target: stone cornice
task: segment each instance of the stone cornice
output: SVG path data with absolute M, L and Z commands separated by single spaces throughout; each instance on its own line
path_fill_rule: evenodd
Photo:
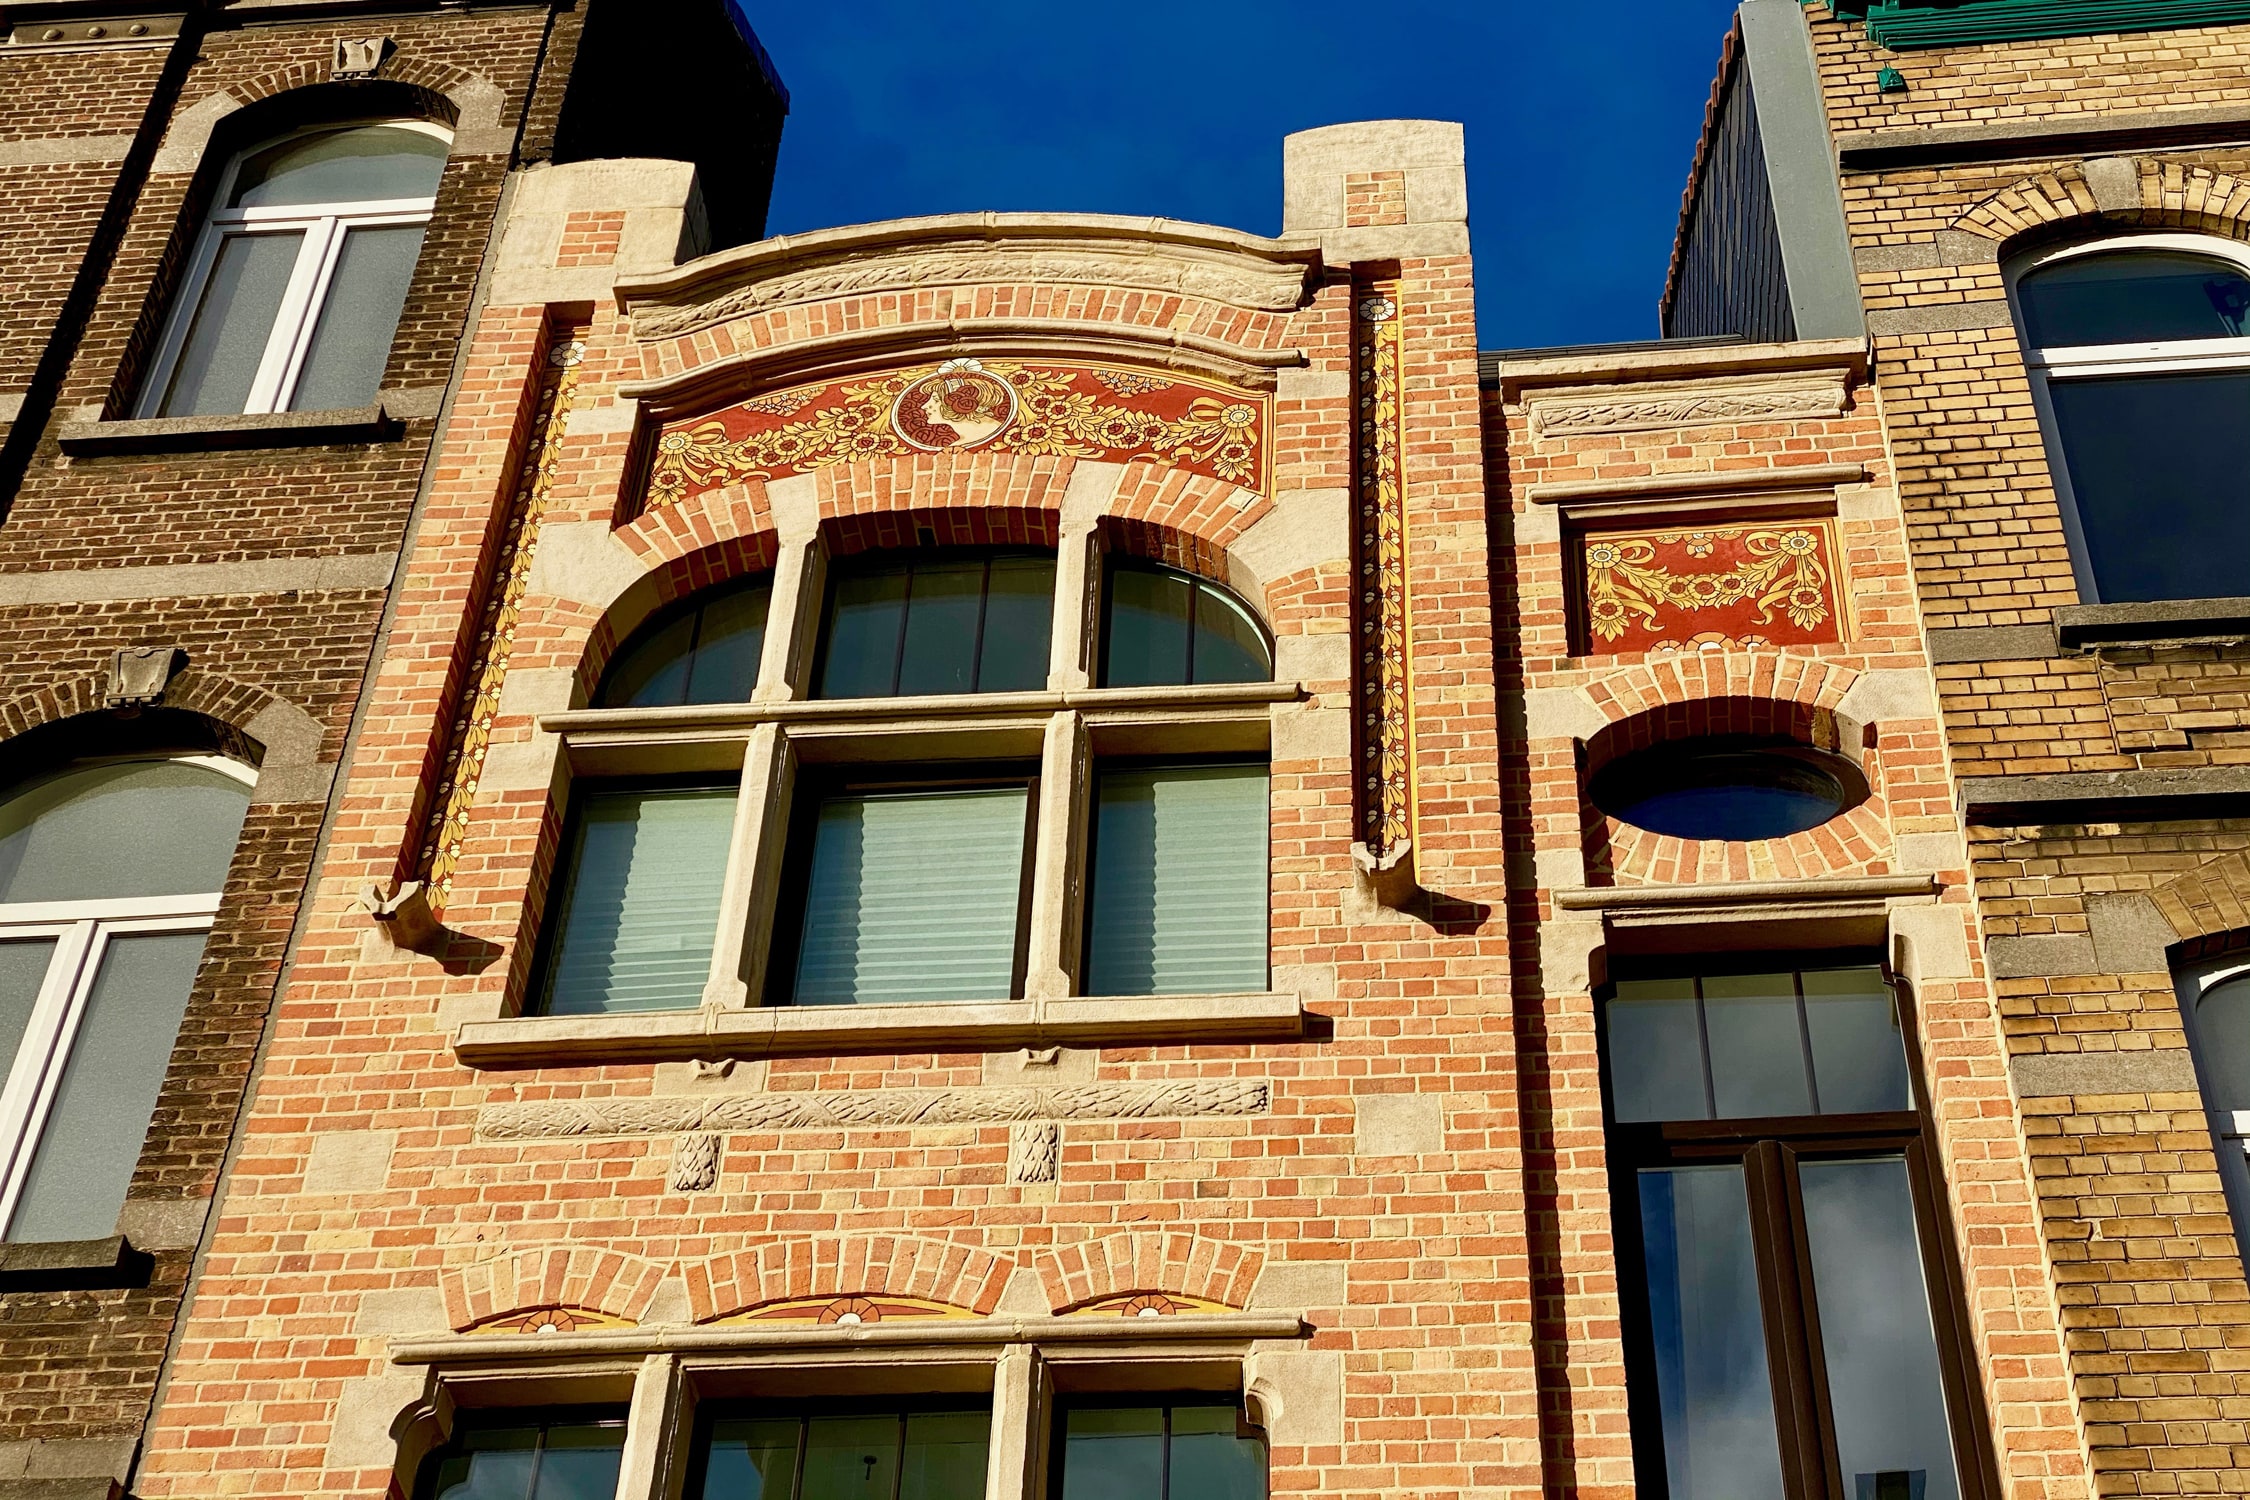
M 935 286 L 1012 283 L 1114 287 L 1179 294 L 1255 311 L 1286 313 L 1302 306 L 1322 265 L 1318 246 L 1306 241 L 1268 239 L 1222 228 L 1166 220 L 1097 215 L 979 213 L 905 219 L 776 237 L 702 258 L 667 272 L 619 281 L 615 295 L 642 340 L 680 337 L 728 321 L 785 307 L 841 297 L 911 291 Z
M 1613 351 L 1592 348 L 1547 355 L 1499 356 L 1491 361 L 1489 373 L 1504 401 L 1515 401 L 1523 391 L 1536 388 L 1705 379 L 1720 376 L 1751 376 L 1803 370 L 1842 369 L 1855 379 L 1865 374 L 1869 348 L 1862 338 L 1767 343 L 1701 343 L 1689 342 L 1624 345 Z

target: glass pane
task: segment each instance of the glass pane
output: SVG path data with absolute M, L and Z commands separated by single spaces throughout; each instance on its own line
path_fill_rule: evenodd
M 908 574 L 901 568 L 874 572 L 851 572 L 838 577 L 834 585 L 826 650 L 819 696 L 827 698 L 886 697 L 894 692 L 905 609 Z
M 211 767 L 173 760 L 120 762 L 72 768 L 21 788 L 0 804 L 0 902 L 11 903 L 217 893 L 223 884 L 250 800 L 249 784 Z
M 627 647 L 626 651 L 609 667 L 595 702 L 601 707 L 676 707 L 686 703 L 697 616 L 691 612 L 670 621 Z
M 1189 680 L 1188 627 L 1193 591 L 1192 581 L 1182 574 L 1120 565 L 1111 571 L 1104 645 L 1104 684 L 1114 687 L 1184 684 Z
M 978 561 L 946 564 L 920 563 L 913 570 L 897 691 L 901 695 L 956 694 L 973 692 L 978 643 L 978 628 L 985 578 L 985 563 Z
M 1839 777 L 1797 752 L 1689 740 L 1642 751 L 1598 773 L 1591 789 L 1595 804 L 1624 823 L 1682 839 L 1742 841 L 1782 838 L 1819 826 L 1851 803 Z
M 1957 1483 L 1905 1161 L 1899 1158 L 1856 1161 L 1804 1162 L 1798 1171 L 1845 1495 L 1860 1500 L 1959 1500 Z
M 982 1500 L 985 1490 L 992 1416 L 987 1411 L 914 1413 L 907 1417 L 899 1500 Z
M 762 580 L 711 601 L 703 607 L 686 701 L 700 704 L 749 702 L 755 688 L 770 604 L 770 581 Z
M 378 126 L 335 131 L 282 141 L 247 156 L 236 174 L 230 205 L 243 208 L 429 198 L 435 194 L 449 148 L 446 141 L 420 131 Z
M 614 1423 L 585 1423 L 549 1427 L 530 1500 L 614 1500 L 621 1470 L 623 1427 Z
M 1267 1500 L 1267 1456 L 1263 1440 L 1238 1435 L 1238 1416 L 1233 1404 L 1174 1407 L 1171 1417 L 1170 1481 L 1166 1500 Z
M 805 913 L 793 999 L 800 1004 L 884 1003 L 1007 998 L 1012 995 L 1028 793 L 1021 785 L 993 789 L 835 797 L 820 805 L 806 886 Z
M 2250 372 L 2049 381 L 2049 390 L 2092 572 L 2104 604 L 2250 594 L 2241 560 L 2250 548 L 2250 469 L 2228 436 L 2250 429 Z
M 2035 348 L 2243 337 L 2250 304 L 2250 278 L 2229 262 L 2183 254 L 2132 252 L 2071 259 L 2025 277 L 2018 288 L 2026 324 L 2026 343 Z
M 1728 1165 L 1641 1170 L 1639 1184 L 1645 1264 L 1670 1500 L 1783 1500 L 1773 1404 L 1742 1168 Z
M 1891 992 L 1877 967 L 1863 967 L 1805 972 L 1800 976 L 1821 1113 L 1830 1114 L 1908 1110 L 1912 1105 L 1904 1044 Z
M 1087 987 L 1095 996 L 1257 992 L 1267 983 L 1268 832 L 1266 767 L 1234 766 L 1112 771 L 1101 774 L 1097 797 Z
M 1708 976 L 1702 982 L 1716 1118 L 1727 1119 L 1814 1113 L 1793 973 Z
M 1207 582 L 1196 589 L 1193 678 L 1196 683 L 1227 683 L 1269 681 L 1272 676 L 1272 665 L 1262 631 L 1242 604 Z
M 440 1462 L 428 1493 L 432 1500 L 528 1500 L 536 1471 L 539 1430 L 535 1427 L 471 1430 L 462 1435 Z
M 1619 1123 L 1709 1119 L 1703 1064 L 1703 1052 L 1693 979 L 1619 981 L 1605 1011 L 1614 1114 Z
M 1162 1500 L 1165 1450 L 1163 1411 L 1159 1406 L 1112 1408 L 1072 1408 L 1065 1417 L 1061 1500 Z
M 2202 1065 L 2202 1075 L 2211 1096 L 2206 1100 L 2210 1109 L 2231 1111 L 2250 1109 L 2250 973 L 2213 985 L 2196 1003 L 2194 1035 Z
M 304 239 L 300 231 L 229 235 L 223 239 L 159 409 L 161 416 L 241 414 L 246 408 Z
M 548 1014 L 583 1014 L 694 1008 L 701 1003 L 709 972 L 737 797 L 734 786 L 682 790 L 594 792 L 583 798 L 569 860 L 557 877 L 564 892 L 550 954 L 545 1009 Z
M 195 933 L 111 936 L 105 950 L 7 1235 L 13 1241 L 93 1239 L 112 1234 L 153 1116 L 207 934 Z
M 799 1418 L 731 1419 L 714 1422 L 710 1432 L 701 1496 L 706 1500 L 792 1500 L 801 1426 Z
M 56 951 L 56 940 L 50 938 L 0 942 L 0 1081 L 5 1079 L 7 1071 L 20 1050 L 32 1011 Z
M 1042 557 L 1001 557 L 993 560 L 982 631 L 982 643 L 976 690 L 983 692 L 1032 691 L 1043 689 L 1047 684 L 1054 603 L 1054 559 Z
M 808 1419 L 800 1500 L 893 1500 L 900 1447 L 899 1417 L 891 1414 L 864 1416 L 818 1416 Z
M 319 316 L 287 408 L 302 411 L 335 410 L 369 406 L 375 399 L 423 242 L 424 228 L 419 225 L 393 225 L 348 230 L 321 304 Z

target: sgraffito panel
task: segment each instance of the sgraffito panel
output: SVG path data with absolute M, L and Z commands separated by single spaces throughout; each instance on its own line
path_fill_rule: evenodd
M 1840 642 L 1846 635 L 1837 539 L 1832 519 L 1806 519 L 1727 526 L 1591 532 L 1578 538 L 1582 650 L 1590 655 Z
M 1121 462 L 1141 458 L 1263 493 L 1268 490 L 1270 398 L 1210 381 L 1117 368 L 957 358 L 945 362 L 765 393 L 722 410 L 668 423 L 657 434 L 646 493 L 647 508 L 667 507 L 719 487 L 752 479 L 772 480 L 861 459 L 976 450 Z

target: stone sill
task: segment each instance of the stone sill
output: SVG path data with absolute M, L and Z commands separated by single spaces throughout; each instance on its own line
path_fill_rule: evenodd
M 78 457 L 220 451 L 261 448 L 308 447 L 396 440 L 404 430 L 399 418 L 381 403 L 355 409 L 261 414 L 243 414 L 64 423 L 57 437 L 63 452 Z
M 452 1045 L 457 1060 L 471 1067 L 593 1066 L 610 1063 L 1054 1045 L 1143 1045 L 1222 1041 L 1295 1040 L 1305 1032 L 1306 1015 L 1294 993 L 919 1003 L 906 1005 L 711 1009 L 595 1016 L 519 1017 L 466 1022 L 456 1031 Z
M 2250 766 L 2215 766 L 2103 772 L 1961 777 L 1958 801 L 1964 817 L 1973 824 L 1994 827 L 2145 821 L 2240 815 L 2250 800 Z
M 2156 643 L 2208 637 L 2239 637 L 2250 634 L 2250 597 L 2229 597 L 2126 604 L 2065 606 L 2053 612 L 2059 643 L 2066 648 L 2105 644 Z
M 90 1240 L 0 1244 L 0 1293 L 125 1287 L 145 1284 L 151 1265 L 150 1257 L 135 1248 L 121 1234 Z

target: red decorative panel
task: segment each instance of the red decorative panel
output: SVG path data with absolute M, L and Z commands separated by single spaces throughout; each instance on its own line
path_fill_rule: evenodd
M 1106 367 L 1037 365 L 964 359 L 764 394 L 718 412 L 667 424 L 658 435 L 647 491 L 647 507 L 656 509 L 747 478 L 775 479 L 864 458 L 975 450 L 1120 461 L 1148 459 L 1263 493 L 1268 486 L 1269 398 L 1194 379 Z
M 1582 649 L 1591 654 L 1837 642 L 1845 637 L 1838 548 L 1832 520 L 1812 519 L 1705 528 L 1594 532 L 1580 538 Z

